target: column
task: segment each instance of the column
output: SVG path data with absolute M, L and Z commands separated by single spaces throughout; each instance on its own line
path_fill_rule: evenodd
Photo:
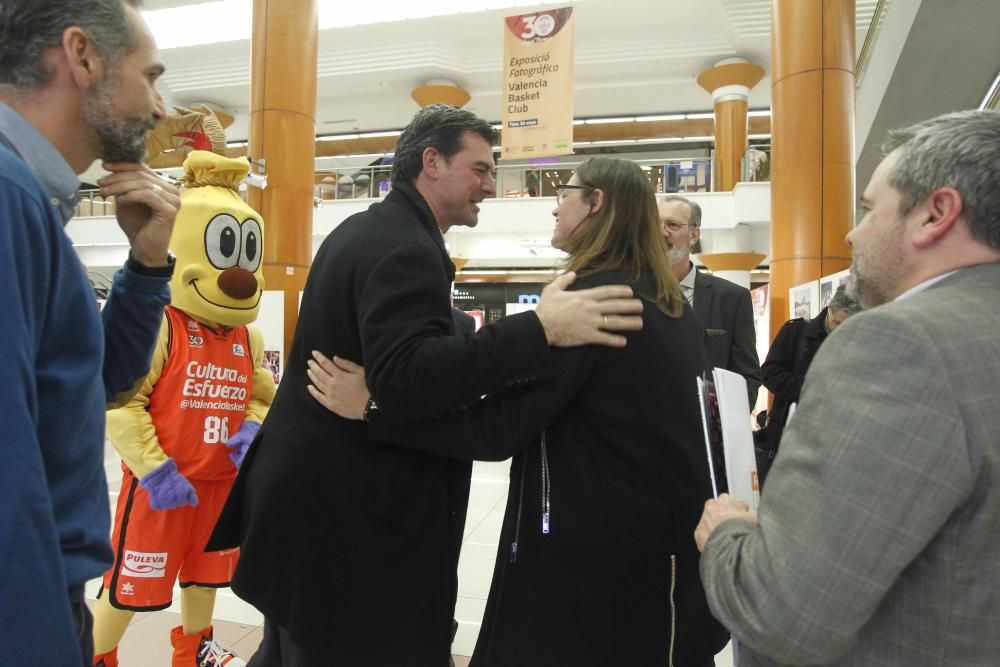
M 855 204 L 854 171 L 854 114 L 855 0 L 772 0 L 772 152 L 771 189 L 772 207 L 771 236 L 771 339 L 788 317 L 788 288 L 845 269 L 851 265 L 851 252 L 844 239 L 853 224 Z
M 730 58 L 717 62 L 715 66 L 699 75 L 697 80 L 700 85 L 713 96 L 715 116 L 715 191 L 731 191 L 739 179 L 741 161 L 747 148 L 747 111 L 749 91 L 764 77 L 764 69 L 741 58 Z
M 312 257 L 313 206 L 318 18 L 316 0 L 253 0 L 253 17 L 250 128 L 248 154 L 255 161 L 251 171 L 267 177 L 267 188 L 248 188 L 248 202 L 261 214 L 266 226 L 263 259 L 266 290 L 284 292 L 284 355 L 287 359 L 297 319 L 300 292 L 304 287 Z

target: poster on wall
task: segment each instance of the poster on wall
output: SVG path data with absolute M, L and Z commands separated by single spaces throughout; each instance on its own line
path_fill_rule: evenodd
M 828 276 L 821 277 L 819 280 L 820 286 L 820 309 L 824 308 L 829 305 L 833 295 L 840 286 L 846 286 L 851 271 L 847 269 Z
M 820 305 L 820 294 L 819 281 L 815 280 L 790 288 L 789 293 L 789 307 L 790 311 L 789 316 L 792 319 L 797 318 L 810 319 L 818 315 L 821 309 Z
M 573 79 L 574 33 L 573 7 L 505 17 L 504 23 L 503 117 L 501 158 L 521 158 L 573 154 Z
M 261 297 L 259 316 L 254 324 L 260 330 L 264 340 L 263 365 L 272 372 L 276 385 L 280 380 L 283 371 L 284 323 L 284 291 L 271 291 L 265 290 Z

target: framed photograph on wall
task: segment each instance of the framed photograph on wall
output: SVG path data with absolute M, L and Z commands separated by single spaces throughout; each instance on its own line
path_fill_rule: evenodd
M 829 303 L 833 295 L 839 287 L 846 284 L 851 270 L 847 269 L 824 277 L 819 278 L 820 288 L 820 310 L 830 304 Z
M 820 302 L 820 288 L 819 281 L 816 280 L 790 288 L 789 293 L 789 298 L 790 318 L 797 318 L 810 319 L 818 315 L 821 309 Z

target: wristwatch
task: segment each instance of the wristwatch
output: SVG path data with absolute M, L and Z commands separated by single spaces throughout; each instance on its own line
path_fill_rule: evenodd
M 130 251 L 126 265 L 128 269 L 137 274 L 147 276 L 164 277 L 170 277 L 173 275 L 176 262 L 176 258 L 174 254 L 168 251 L 167 256 L 167 265 L 160 267 L 150 267 L 143 264 L 136 259 Z
M 362 419 L 365 422 L 369 422 L 372 416 L 378 413 L 378 407 L 373 398 L 370 397 L 367 401 L 363 412 Z

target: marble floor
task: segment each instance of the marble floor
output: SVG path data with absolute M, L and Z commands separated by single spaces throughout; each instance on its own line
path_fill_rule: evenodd
M 459 570 L 459 587 L 456 611 L 459 628 L 453 645 L 456 667 L 466 667 L 476 641 L 486 604 L 506 501 L 509 463 L 478 463 L 474 466 L 469 506 Z M 169 630 L 180 624 L 179 588 L 175 587 L 174 604 L 166 610 L 144 614 L 136 614 L 119 648 L 119 656 L 122 667 L 170 667 Z M 228 588 L 218 591 L 215 613 L 215 636 L 222 643 L 232 648 L 240 656 L 246 658 L 253 654 L 261 640 L 263 618 L 256 609 L 239 599 Z M 105 456 L 105 466 L 108 476 L 112 512 L 117 499 L 121 477 L 120 460 L 108 444 Z M 718 667 L 728 667 L 733 664 L 728 645 L 715 659 Z M 96 579 L 87 586 L 87 598 L 93 601 L 101 583 Z

